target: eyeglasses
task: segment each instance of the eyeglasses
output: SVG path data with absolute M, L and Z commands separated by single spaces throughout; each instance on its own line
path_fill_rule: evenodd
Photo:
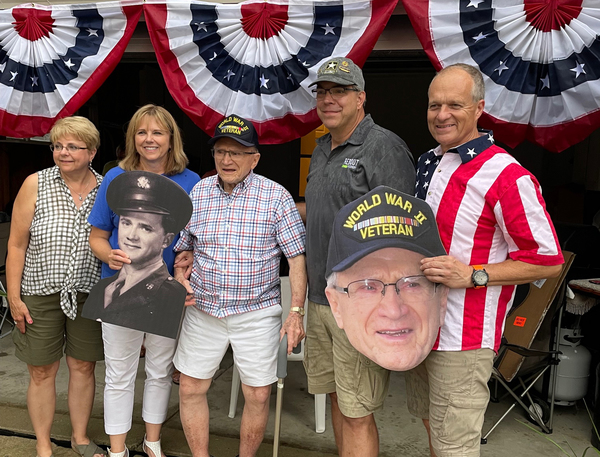
M 354 281 L 348 284 L 347 288 L 342 288 L 337 286 L 333 286 L 334 289 L 347 294 L 349 299 L 367 304 L 378 304 L 382 299 L 388 286 L 394 286 L 396 294 L 405 301 L 427 300 L 433 297 L 437 288 L 437 284 L 430 281 L 423 275 L 417 275 L 399 278 L 395 283 L 385 283 L 379 280 L 373 279 L 366 279 Z
M 237 151 L 232 151 L 221 149 L 215 149 L 211 149 L 211 153 L 214 158 L 220 159 L 224 158 L 226 154 L 229 154 L 230 158 L 234 160 L 239 159 L 246 155 L 252 155 L 258 153 L 258 151 L 247 152 Z
M 329 89 L 319 88 L 313 89 L 312 92 L 316 99 L 320 100 L 325 98 L 326 94 L 329 92 L 332 98 L 337 100 L 341 98 L 345 95 L 347 91 L 351 91 L 360 92 L 359 88 L 353 87 L 336 86 Z
M 64 146 L 60 143 L 57 143 L 49 145 L 50 150 L 53 152 L 61 152 L 63 148 L 66 148 L 69 152 L 74 153 L 78 151 L 78 150 L 82 150 L 89 149 L 86 147 L 79 147 L 75 145 L 71 144 Z

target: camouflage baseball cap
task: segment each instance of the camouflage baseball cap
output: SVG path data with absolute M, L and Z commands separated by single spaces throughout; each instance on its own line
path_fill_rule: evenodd
M 317 73 L 317 79 L 307 87 L 310 87 L 320 82 L 333 82 L 345 86 L 352 85 L 356 86 L 359 90 L 363 91 L 365 87 L 365 83 L 362 71 L 351 59 L 344 57 L 333 57 L 321 65 Z

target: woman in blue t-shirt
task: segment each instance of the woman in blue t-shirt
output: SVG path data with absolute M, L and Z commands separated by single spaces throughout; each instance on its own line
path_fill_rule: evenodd
M 129 455 L 125 443 L 127 432 L 131 429 L 134 398 L 134 388 L 141 346 L 145 336 L 146 360 L 145 366 L 146 378 L 144 390 L 142 416 L 145 423 L 144 451 L 151 457 L 163 457 L 160 444 L 161 427 L 166 417 L 171 388 L 172 360 L 176 347 L 176 340 L 107 323 L 102 323 L 106 369 L 106 379 L 104 397 L 104 414 L 105 430 L 110 439 L 109 457 L 125 457 Z M 130 263 L 129 256 L 118 248 L 118 235 L 119 217 L 109 208 L 106 198 L 107 187 L 115 177 L 127 171 L 141 170 L 161 174 L 171 179 L 182 187 L 188 194 L 200 179 L 198 175 L 186 168 L 188 160 L 184 152 L 180 131 L 171 114 L 163 108 L 153 105 L 145 105 L 134 114 L 127 129 L 125 158 L 114 168 L 108 172 L 98 192 L 96 201 L 88 220 L 92 226 L 90 237 L 90 245 L 94 253 L 102 262 L 102 278 L 112 276 L 126 263 Z M 163 251 L 163 257 L 170 274 L 173 275 L 174 252 L 172 248 L 180 237 L 176 236 L 172 244 Z

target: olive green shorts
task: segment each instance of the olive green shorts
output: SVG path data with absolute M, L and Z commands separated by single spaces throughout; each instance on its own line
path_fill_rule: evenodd
M 15 326 L 12 332 L 12 337 L 16 347 L 15 355 L 21 360 L 32 366 L 42 366 L 51 364 L 62 358 L 63 351 L 69 356 L 82 361 L 96 361 L 104 359 L 101 327 L 101 323 L 81 317 L 82 308 L 88 295 L 84 293 L 77 293 L 77 299 L 78 307 L 76 320 L 71 320 L 65 315 L 60 306 L 60 293 L 47 296 L 21 296 L 28 309 L 34 324 L 26 324 L 26 331 L 23 335 Z
M 464 351 L 432 351 L 422 363 L 405 374 L 407 395 L 407 405 L 411 415 L 429 420 L 431 431 L 431 444 L 438 457 L 478 457 L 480 453 L 480 445 L 481 431 L 489 398 L 489 390 L 487 384 L 492 372 L 494 353 L 490 348 Z
M 388 391 L 390 372 L 361 354 L 351 345 L 344 331 L 338 327 L 329 306 L 317 304 L 308 300 L 307 323 L 307 333 L 304 357 L 304 364 L 308 379 L 308 390 L 312 394 L 336 393 L 339 407 L 344 416 L 352 418 L 364 417 L 381 408 Z

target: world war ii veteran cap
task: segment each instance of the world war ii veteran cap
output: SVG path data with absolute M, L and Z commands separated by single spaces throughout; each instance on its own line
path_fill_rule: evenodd
M 386 186 L 379 186 L 365 195 L 343 207 L 336 215 L 330 240 L 326 272 L 327 278 L 331 273 L 345 270 L 368 254 L 384 248 L 393 247 L 402 248 L 422 254 L 427 257 L 446 255 L 446 251 L 442 245 L 433 211 L 425 201 Z
M 333 82 L 343 86 L 354 85 L 360 90 L 363 91 L 365 87 L 365 83 L 362 71 L 351 59 L 344 57 L 333 57 L 324 63 L 318 70 L 316 80 L 307 87 L 310 87 L 320 82 Z
M 190 198 L 183 188 L 170 179 L 159 174 L 143 171 L 132 171 L 123 173 L 114 178 L 108 187 L 106 197 L 108 205 L 116 214 L 121 215 L 125 212 L 134 212 L 151 213 L 166 216 L 169 223 L 164 225 L 166 230 L 170 233 L 179 233 L 185 226 L 190 219 L 192 212 L 192 203 Z
M 208 143 L 212 145 L 219 139 L 225 137 L 231 138 L 243 145 L 249 147 L 259 147 L 258 135 L 252 123 L 249 121 L 237 115 L 233 114 L 226 117 L 217 125 L 213 138 L 210 139 Z

